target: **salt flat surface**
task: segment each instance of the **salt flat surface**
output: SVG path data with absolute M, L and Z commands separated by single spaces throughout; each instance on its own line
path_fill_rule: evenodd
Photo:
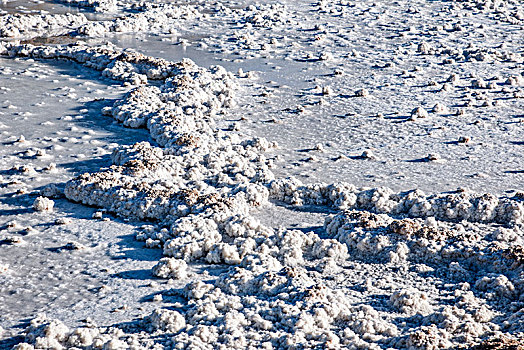
M 113 281 L 129 283 L 131 277 L 114 280 L 107 277 L 123 272 L 117 267 L 132 257 L 135 225 L 91 220 L 95 209 L 75 206 L 60 195 L 64 182 L 76 174 L 106 166 L 108 156 L 115 145 L 149 138 L 146 134 L 138 130 L 123 134 L 120 126 L 99 115 L 98 110 L 107 103 L 105 99 L 121 95 L 120 87 L 74 64 L 58 62 L 41 62 L 30 60 L 2 60 L 2 138 L 2 264 L 9 264 L 9 270 L 2 278 L 2 325 L 17 326 L 21 320 L 29 318 L 42 311 L 79 321 L 79 308 L 84 318 L 98 314 L 105 308 L 103 315 L 127 303 L 121 299 L 110 301 Z M 32 204 L 42 189 L 52 184 L 58 187 L 58 193 L 50 191 L 55 203 L 53 213 L 33 213 Z M 152 252 L 136 266 L 138 279 L 124 289 L 138 288 L 143 284 L 141 271 L 151 269 Z M 80 250 L 68 249 L 70 243 L 79 244 Z M 80 306 L 86 303 L 96 304 L 98 308 Z M 102 308 L 101 297 L 108 305 Z M 127 262 L 124 272 L 131 266 Z M 75 313 L 74 319 L 68 313 Z
M 523 40 L 524 10 L 518 1 L 320 1 L 238 2 L 88 1 L 29 2 L 11 1 L 0 3 L 0 127 L 1 139 L 0 306 L 0 348 L 47 348 L 239 348 L 478 348 L 522 346 L 522 249 L 524 164 L 522 159 L 524 108 Z

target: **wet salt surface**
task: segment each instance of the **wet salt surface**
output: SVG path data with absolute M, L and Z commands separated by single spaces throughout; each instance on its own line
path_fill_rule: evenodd
M 3 1 L 0 7 L 0 14 L 25 14 L 34 15 L 57 14 L 78 14 L 83 13 L 89 20 L 101 20 L 108 19 L 112 17 L 101 13 L 95 13 L 73 6 L 68 6 L 67 3 L 61 3 L 53 1 L 49 1 L 33 0 L 29 1 L 21 0 L 10 0 L 6 1 Z
M 53 213 L 33 213 L 31 206 L 39 191 L 49 184 L 57 184 L 63 191 L 63 183 L 76 174 L 96 170 L 107 165 L 108 156 L 116 144 L 134 143 L 137 139 L 148 140 L 149 136 L 140 130 L 123 130 L 113 120 L 100 114 L 100 109 L 123 92 L 119 85 L 75 64 L 17 59 L 11 60 L 1 58 L 2 105 L 1 110 L 2 155 L 1 168 L 2 183 L 1 192 L 1 263 L 9 265 L 8 272 L 1 276 L 2 327 L 23 326 L 22 320 L 33 317 L 36 313 L 43 312 L 78 321 L 89 316 L 100 323 L 107 318 L 107 314 L 123 305 L 137 303 L 121 297 L 115 298 L 112 293 L 121 288 L 140 291 L 159 252 L 146 251 L 144 255 L 133 237 L 135 226 L 121 222 L 107 222 L 90 219 L 96 209 L 77 206 L 62 198 L 55 199 Z M 66 245 L 72 242 L 81 243 L 86 249 L 70 250 Z M 103 285 L 108 291 L 98 292 Z
M 314 58 L 323 50 L 334 55 L 333 60 L 292 63 L 285 61 L 296 57 L 297 51 L 275 48 L 260 53 L 268 57 L 260 82 L 274 81 L 259 89 L 262 96 L 252 112 L 258 123 L 247 124 L 256 132 L 278 142 L 284 151 L 277 174 L 298 176 L 309 182 L 347 181 L 351 183 L 373 186 L 387 186 L 399 190 L 418 188 L 432 192 L 451 190 L 463 186 L 474 190 L 501 193 L 508 189 L 517 189 L 522 182 L 520 149 L 522 134 L 522 99 L 512 97 L 515 91 L 522 91 L 522 86 L 503 93 L 505 77 L 520 73 L 515 62 L 499 62 L 495 72 L 492 62 L 473 61 L 452 65 L 442 65 L 443 56 L 422 55 L 416 51 L 416 44 L 424 39 L 416 36 L 419 30 L 423 33 L 433 25 L 446 22 L 445 18 L 408 17 L 404 26 L 414 25 L 413 35 L 399 36 L 404 29 L 394 27 L 394 23 L 402 23 L 390 12 L 399 10 L 393 5 L 393 9 L 386 6 L 374 9 L 379 13 L 386 13 L 392 18 L 376 20 L 373 15 L 345 12 L 345 17 L 322 12 L 317 17 L 322 26 L 316 31 L 313 23 L 301 22 L 301 27 L 309 29 L 295 37 L 305 57 L 309 51 Z M 463 19 L 470 24 L 470 36 L 483 37 L 477 45 L 493 47 L 499 44 L 498 37 L 518 35 L 518 27 L 504 32 L 505 25 L 494 25 L 489 32 L 476 33 L 474 29 L 482 19 L 481 15 Z M 486 79 L 498 76 L 493 90 L 471 89 L 472 75 Z M 429 117 L 412 122 L 408 121 L 411 111 L 419 105 L 429 112 Z M 457 45 L 453 34 L 435 34 L 438 46 Z M 439 91 L 452 73 L 461 78 L 450 93 Z M 368 23 L 377 23 L 378 36 L 366 27 L 352 23 L 353 18 Z M 431 153 L 441 154 L 443 163 L 428 163 L 423 160 Z M 370 149 L 376 156 L 376 160 L 360 160 L 361 153 Z M 448 112 L 430 113 L 436 102 L 447 106 Z M 469 134 L 473 142 L 464 145 L 457 144 L 457 139 Z M 359 97 L 354 94 L 363 87 L 371 92 L 369 97 Z M 501 104 L 497 107 L 479 107 L 485 99 Z M 345 8 L 327 2 L 325 8 Z M 313 154 L 318 162 L 303 161 Z M 323 145 L 323 153 L 314 150 L 317 144 Z M 460 116 L 453 115 L 462 108 L 465 113 Z M 323 92 L 322 87 L 329 87 L 330 93 Z M 325 37 L 316 45 L 317 36 Z M 296 44 L 290 40 L 283 47 Z M 341 156 L 349 158 L 336 161 Z M 436 1 L 435 7 L 443 6 Z
M 239 124 L 246 133 L 264 136 L 279 143 L 283 160 L 276 172 L 283 176 L 297 176 L 308 183 L 341 181 L 372 186 L 387 186 L 397 190 L 420 189 L 431 192 L 451 191 L 459 187 L 496 193 L 518 189 L 522 179 L 521 147 L 523 106 L 522 99 L 513 97 L 522 93 L 522 86 L 506 86 L 506 77 L 522 75 L 514 61 L 498 62 L 495 72 L 491 61 L 468 61 L 453 65 L 441 64 L 446 55 L 425 55 L 418 52 L 416 31 L 403 37 L 403 29 L 393 28 L 391 23 L 379 25 L 384 36 L 373 36 L 368 29 L 340 23 L 348 20 L 349 15 L 338 18 L 325 12 L 316 19 L 324 25 L 319 29 L 313 29 L 316 22 L 299 22 L 304 30 L 298 35 L 285 27 L 266 28 L 263 41 L 274 36 L 279 41 L 274 50 L 230 49 L 227 41 L 255 31 L 243 28 L 235 33 L 225 28 L 222 37 L 214 35 L 204 24 L 199 25 L 206 35 L 201 39 L 188 37 L 187 46 L 180 43 L 184 35 L 164 38 L 150 37 L 118 36 L 111 40 L 121 46 L 141 47 L 147 54 L 175 60 L 188 56 L 203 67 L 218 62 L 231 71 L 256 71 L 258 78 L 250 92 L 254 99 L 231 112 L 232 116 L 245 115 L 250 122 Z M 465 17 L 469 27 L 485 47 L 491 48 L 497 45 L 500 37 L 518 36 L 518 27 L 504 32 L 507 25 L 496 24 L 490 32 L 473 30 L 483 20 Z M 441 46 L 462 47 L 451 33 L 432 31 Z M 316 58 L 321 49 L 334 54 L 336 58 L 326 61 L 301 59 L 309 54 Z M 428 118 L 410 121 L 411 111 L 419 106 L 429 112 Z M 493 89 L 477 89 L 472 87 L 477 77 L 493 83 Z M 417 30 L 427 31 L 434 24 L 410 19 Z M 458 77 L 450 92 L 440 91 L 452 74 Z M 425 161 L 428 154 L 438 154 L 442 161 L 432 163 Z M 361 154 L 371 150 L 376 159 L 362 161 Z M 355 95 L 360 88 L 371 92 L 367 98 Z M 472 140 L 465 145 L 457 141 L 463 136 Z M 435 27 L 447 21 L 438 17 L 434 21 Z M 443 110 L 432 113 L 435 104 L 440 104 Z M 373 16 L 364 16 L 364 21 L 373 23 Z M 321 152 L 312 151 L 318 144 L 324 148 Z M 392 52 L 398 52 L 392 61 L 388 55 Z M 325 86 L 331 91 L 328 95 L 321 90 Z M 209 48 L 201 48 L 201 42 L 210 44 Z M 317 44 L 315 38 L 326 36 Z M 378 12 L 391 13 L 390 8 Z M 486 102 L 495 106 L 481 106 Z M 312 154 L 315 161 L 307 161 Z M 289 38 L 280 42 L 285 34 Z
M 9 13 L 13 13 L 36 14 L 42 11 L 53 12 L 51 13 L 61 14 L 79 11 L 75 8 L 59 4 L 41 1 L 40 0 L 28 1 L 11 0 L 7 1 L 3 1 L 1 10 Z
M 258 48 L 232 48 L 227 25 L 222 40 L 203 28 L 201 37 L 189 38 L 191 45 L 184 51 L 181 41 L 144 36 L 113 39 L 121 46 L 132 46 L 149 55 L 177 59 L 187 55 L 203 67 L 218 61 L 231 72 L 256 70 L 259 79 L 239 78 L 238 106 L 221 111 L 225 118 L 217 120 L 218 128 L 238 130 L 243 135 L 261 135 L 278 142 L 281 148 L 266 155 L 278 165 L 271 169 L 278 179 L 293 174 L 307 183 L 345 181 L 361 186 L 387 185 L 395 191 L 381 189 L 367 190 L 306 186 L 292 182 L 271 182 L 269 197 L 276 205 L 267 203 L 263 189 L 248 185 L 230 198 L 239 207 L 201 212 L 185 217 L 183 203 L 169 203 L 174 211 L 157 226 L 138 233 L 146 245 L 163 247 L 168 260 L 158 262 L 158 250 L 137 249 L 156 261 L 141 258 L 112 265 L 117 272 L 144 271 L 131 274 L 150 280 L 151 266 L 160 275 L 185 276 L 184 259 L 193 270 L 204 260 L 202 271 L 190 277 L 193 281 L 204 279 L 205 284 L 189 283 L 182 292 L 156 286 L 141 292 L 136 281 L 109 277 L 110 284 L 135 288 L 124 309 L 109 301 L 96 320 L 107 325 L 149 314 L 151 309 L 135 301 L 147 293 L 164 307 L 126 328 L 139 327 L 141 347 L 153 347 L 153 342 L 172 348 L 171 337 L 175 333 L 174 343 L 207 346 L 218 343 L 228 348 L 245 348 L 245 343 L 277 347 L 301 344 L 338 347 L 343 346 L 410 348 L 450 347 L 459 343 L 474 344 L 501 333 L 518 335 L 520 331 L 520 248 L 523 216 L 522 194 L 512 192 L 505 198 L 456 193 L 433 200 L 418 192 L 403 194 L 392 193 L 416 187 L 432 194 L 462 187 L 499 194 L 521 187 L 521 113 L 520 85 L 506 84 L 506 77 L 518 74 L 515 61 L 467 61 L 458 65 L 440 65 L 441 56 L 420 55 L 431 48 L 411 42 L 415 37 L 399 39 L 406 52 L 391 60 L 391 52 L 375 35 L 359 44 L 373 53 L 385 53 L 384 62 L 364 51 L 360 58 L 339 57 L 348 50 L 330 39 L 330 23 L 314 29 L 313 21 L 338 21 L 331 7 L 352 5 L 321 3 L 299 34 L 291 24 L 285 31 L 305 47 L 303 53 L 286 46 L 261 54 Z M 73 220 L 79 230 L 57 230 L 64 242 L 52 241 L 52 253 L 73 254 L 85 247 L 113 258 L 141 245 L 112 235 L 113 229 L 132 233 L 134 225 L 96 221 L 104 230 L 83 229 L 83 220 Z M 56 325 L 37 320 L 25 340 L 73 345 L 76 338 Z M 142 181 L 156 180 L 156 148 L 145 146 L 137 151 L 123 148 L 115 163 L 124 166 L 122 159 L 153 164 L 152 173 L 128 165 L 132 171 L 145 171 Z M 71 269 L 92 277 L 75 286 L 81 291 L 104 280 L 105 272 L 84 256 Z M 182 254 L 184 236 L 199 243 L 201 226 L 211 242 L 198 247 L 205 251 L 200 260 Z M 70 183 L 68 198 L 87 202 L 84 191 L 99 180 L 96 174 Z M 63 309 L 50 315 L 74 326 L 93 306 L 88 302 L 78 310 Z M 269 29 L 254 30 L 255 43 L 281 35 L 270 23 Z M 436 92 L 453 72 L 461 77 L 445 95 Z M 130 135 L 129 143 L 141 140 L 133 130 L 110 124 L 116 134 Z M 104 338 L 118 348 L 118 338 L 136 346 L 137 339 L 126 334 Z M 127 211 L 113 204 L 113 198 L 97 204 L 126 217 Z M 380 21 L 380 10 L 364 4 L 368 9 L 359 15 Z M 93 173 L 109 165 L 108 158 L 83 169 Z M 246 216 L 242 193 L 256 206 Z M 66 200 L 55 200 L 55 212 L 66 212 Z M 211 40 L 218 42 L 214 49 L 192 49 Z M 73 148 L 69 154 L 90 159 L 89 152 Z M 507 25 L 488 21 L 497 36 Z M 288 13 L 304 15 L 308 10 L 288 5 Z M 85 220 L 96 210 L 69 207 L 76 215 L 86 209 Z M 505 104 L 480 107 L 483 102 L 498 98 Z M 322 51 L 333 51 L 335 58 L 317 60 Z M 146 199 L 163 199 L 162 195 L 146 189 Z M 109 306 L 117 308 L 119 316 L 103 316 Z M 375 32 L 352 27 L 365 38 Z M 50 213 L 25 214 L 30 221 Z M 25 208 L 30 208 L 36 195 L 24 199 Z M 471 22 L 486 21 L 484 15 L 476 13 Z M 112 110 L 113 115 L 126 123 L 129 118 Z M 239 169 L 228 169 L 222 175 L 233 177 Z M 9 112 L 18 111 L 16 103 L 4 106 Z M 215 191 L 210 187 L 199 184 L 199 192 Z M 399 10 L 401 17 L 421 9 Z M 445 109 L 464 110 L 464 114 L 445 113 Z M 375 68 L 389 61 L 394 61 L 393 67 Z M 422 217 L 415 220 L 395 220 L 406 216 Z M 307 44 L 312 35 L 321 45 Z M 55 295 L 48 293 L 37 308 Z M 178 163 L 166 157 L 167 168 Z M 111 249 L 113 241 L 127 248 Z M 290 297 L 296 308 L 285 308 Z M 464 219 L 471 221 L 457 224 L 446 222 Z M 94 218 L 107 217 L 103 212 L 95 212 Z M 495 83 L 488 91 L 483 81 Z M 444 107 L 431 110 L 438 101 Z M 427 16 L 425 3 L 418 4 Z M 244 182 L 240 176 L 228 181 Z M 245 259 L 240 265 L 236 252 Z M 99 174 L 121 174 L 104 170 Z M 37 257 L 53 255 L 41 251 Z M 137 213 L 147 209 L 137 205 Z M 379 217 L 369 212 L 386 213 Z M 81 292 L 78 298 L 90 298 Z
M 121 128 L 112 119 L 101 116 L 100 108 L 112 103 L 113 98 L 121 96 L 125 89 L 100 76 L 92 71 L 81 69 L 78 65 L 60 62 L 43 62 L 31 60 L 10 60 L 2 59 L 3 100 L 2 105 L 2 119 L 3 151 L 10 156 L 19 156 L 24 164 L 36 167 L 44 167 L 54 162 L 59 168 L 71 168 L 73 174 L 102 166 L 104 162 L 101 158 L 107 157 L 114 145 L 148 139 L 147 134 L 140 130 L 132 130 L 122 133 Z M 86 154 L 89 158 L 78 163 L 78 154 Z M 43 150 L 44 155 L 35 154 L 38 150 Z M 31 99 L 27 101 L 29 91 Z M 24 141 L 20 142 L 22 136 Z

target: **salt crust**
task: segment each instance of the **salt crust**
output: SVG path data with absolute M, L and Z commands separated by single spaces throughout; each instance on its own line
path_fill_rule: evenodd
M 107 46 L 91 48 L 83 44 L 49 47 L 0 43 L 0 55 L 72 60 L 101 71 L 105 76 L 138 85 L 106 112 L 129 127 L 147 127 L 162 148 L 143 143 L 116 149 L 112 156 L 113 164 L 109 170 L 77 177 L 67 184 L 65 194 L 69 199 L 105 208 L 121 216 L 161 221 L 158 229 L 146 229 L 136 237 L 163 248 L 165 256 L 152 271 L 161 278 L 186 278 L 191 260 L 233 265 L 214 282 L 192 281 L 181 292 L 188 302 L 184 313 L 160 308 L 143 320 L 142 340 L 115 328 L 88 327 L 71 330 L 58 321 L 36 318 L 27 330 L 26 340 L 33 345 L 19 343 L 18 349 L 47 348 L 148 348 L 147 338 L 169 334 L 170 340 L 158 345 L 170 348 L 213 348 L 218 343 L 228 348 L 263 347 L 325 347 L 438 349 L 451 347 L 461 342 L 478 343 L 485 335 L 498 331 L 498 325 L 491 322 L 495 314 L 475 293 L 503 306 L 520 294 L 523 284 L 519 276 L 522 264 L 521 227 L 524 218 L 522 201 L 520 196 L 498 198 L 490 194 L 480 195 L 468 192 L 427 196 L 419 190 L 395 194 L 388 188 L 358 189 L 348 184 L 325 184 L 305 185 L 294 179 L 274 179 L 263 154 L 275 146 L 263 139 L 243 139 L 241 134 L 218 131 L 213 121 L 223 109 L 233 105 L 236 86 L 235 79 L 221 68 L 202 69 L 189 61 L 174 63 Z M 415 289 L 393 291 L 386 311 L 352 302 L 342 290 L 314 270 L 319 269 L 327 275 L 343 266 L 349 255 L 402 265 L 412 261 L 423 264 L 442 263 L 449 278 L 464 283 L 465 290 L 457 290 L 455 306 L 436 306 L 428 295 Z M 276 230 L 264 226 L 250 214 L 250 207 L 268 204 L 270 200 L 283 202 L 293 206 L 316 205 L 327 206 L 340 212 L 325 221 L 326 237 L 294 230 Z M 414 329 L 395 322 L 391 315 L 395 312 L 403 316 L 423 317 Z M 277 8 L 274 16 L 245 17 L 254 25 L 273 25 L 279 21 Z M 485 225 L 483 232 L 466 223 L 500 223 L 507 227 L 495 229 Z M 489 274 L 477 277 L 470 266 L 481 266 Z M 162 80 L 161 87 L 145 86 L 148 79 Z M 433 48 L 419 45 L 420 53 L 431 54 Z
M 99 37 L 111 32 L 115 33 L 148 32 L 160 34 L 178 34 L 179 22 L 183 21 L 200 19 L 209 15 L 204 15 L 199 11 L 199 7 L 195 5 L 182 5 L 139 3 L 131 4 L 119 4 L 115 1 L 85 0 L 61 0 L 61 2 L 82 7 L 91 7 L 100 12 L 113 12 L 123 7 L 140 12 L 136 13 L 129 13 L 112 20 L 98 21 L 90 21 L 82 14 L 48 15 L 32 15 L 10 14 L 0 15 L 0 37 L 19 38 L 33 38 L 38 36 L 65 35 L 81 35 L 91 37 Z M 217 5 L 215 11 L 222 16 L 230 16 L 238 19 L 245 23 L 255 27 L 272 28 L 287 22 L 287 14 L 284 6 L 279 4 L 269 5 L 251 5 L 243 9 L 230 10 L 229 8 Z
M 143 86 L 135 88 L 105 112 L 132 127 L 147 127 L 162 148 L 143 143 L 117 148 L 112 156 L 114 165 L 107 171 L 81 175 L 67 184 L 65 194 L 70 199 L 105 208 L 123 216 L 162 220 L 163 230 L 147 229 L 137 237 L 163 249 L 166 256 L 152 270 L 160 278 L 186 278 L 189 262 L 200 260 L 215 264 L 222 263 L 236 266 L 220 276 L 214 284 L 196 281 L 187 284 L 182 293 L 188 301 L 188 309 L 183 315 L 177 311 L 160 309 L 144 320 L 145 334 L 177 334 L 164 346 L 181 348 L 189 345 L 209 349 L 219 340 L 230 348 L 241 348 L 247 345 L 288 347 L 294 344 L 313 346 L 376 348 L 379 344 L 417 349 L 450 346 L 454 340 L 465 336 L 472 342 L 497 328 L 490 322 L 493 313 L 473 297 L 464 294 L 466 308 L 434 308 L 428 296 L 416 290 L 395 291 L 390 298 L 391 311 L 409 315 L 420 314 L 433 324 L 408 333 L 393 323 L 384 312 L 379 312 L 369 305 L 354 305 L 335 286 L 327 286 L 322 276 L 309 272 L 305 267 L 315 265 L 326 271 L 342 266 L 350 253 L 402 264 L 409 260 L 424 262 L 457 260 L 450 265 L 450 274 L 460 280 L 472 280 L 466 269 L 460 266 L 481 257 L 467 250 L 468 242 L 481 240 L 479 235 L 466 232 L 452 221 L 501 222 L 516 229 L 522 221 L 522 207 L 518 198 L 497 198 L 491 195 L 481 196 L 466 192 L 442 196 L 427 196 L 419 191 L 396 194 L 388 189 L 358 189 L 348 184 L 304 185 L 295 179 L 274 180 L 262 154 L 273 146 L 263 139 L 245 140 L 215 130 L 213 119 L 221 108 L 227 108 L 235 87 L 232 77 L 217 69 L 206 71 L 185 60 L 177 65 L 180 76 L 169 77 L 160 88 Z M 296 205 L 322 205 L 341 210 L 339 214 L 327 218 L 325 226 L 328 237 L 322 239 L 316 234 L 290 230 L 274 230 L 259 223 L 248 211 L 253 206 L 267 204 L 270 199 Z M 66 331 L 61 324 L 53 321 L 46 323 L 46 337 L 35 337 L 30 329 L 26 338 L 37 347 L 69 344 L 72 334 L 84 333 L 85 329 Z M 493 286 L 501 291 L 493 297 L 511 298 L 512 284 L 499 275 L 476 283 L 475 288 L 486 291 Z M 506 248 L 496 251 L 497 260 L 487 267 L 496 273 L 512 258 Z M 104 330 L 98 335 L 106 348 L 122 342 L 118 335 L 107 335 Z M 500 229 L 493 235 L 511 241 L 510 229 Z M 458 237 L 466 246 L 453 249 L 445 243 Z M 405 215 L 427 219 L 394 219 L 391 215 Z M 225 99 L 215 98 L 228 88 Z M 431 221 L 433 217 L 450 222 Z M 488 263 L 484 258 L 475 263 Z

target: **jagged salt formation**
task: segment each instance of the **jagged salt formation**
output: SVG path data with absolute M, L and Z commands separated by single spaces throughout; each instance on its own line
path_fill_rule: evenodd
M 121 33 L 134 32 L 149 32 L 167 34 L 176 34 L 181 21 L 196 20 L 202 16 L 195 5 L 182 5 L 160 4 L 154 5 L 150 4 L 146 4 L 142 7 L 140 12 L 122 16 L 110 21 L 93 21 L 86 23 L 77 29 L 78 34 L 89 36 L 101 36 L 106 33 L 111 32 Z
M 46 46 L 38 46 L 27 44 L 22 45 L 18 42 L 0 42 L 0 55 L 15 57 L 13 56 L 47 59 L 59 59 L 73 61 L 95 70 L 101 71 L 103 75 L 113 79 L 137 85 L 146 84 L 148 79 L 155 80 L 162 80 L 179 74 L 181 68 L 179 64 L 159 58 L 150 57 L 129 49 L 127 50 L 122 50 L 109 43 L 104 45 L 93 47 L 81 42 L 68 45 Z
M 277 179 L 269 185 L 270 195 L 272 199 L 295 205 L 327 205 L 337 209 L 353 209 L 368 210 L 373 212 L 424 218 L 429 217 L 434 217 L 440 220 L 480 222 L 485 223 L 493 222 L 508 225 L 522 225 L 524 221 L 524 204 L 522 192 L 515 193 L 513 197 L 498 197 L 492 194 L 478 194 L 466 190 L 451 194 L 437 194 L 428 196 L 423 192 L 419 190 L 397 193 L 388 188 L 358 188 L 348 183 L 303 185 L 298 179 Z
M 285 5 L 276 3 L 274 4 L 254 4 L 250 5 L 243 9 L 237 11 L 237 13 L 241 15 L 243 21 L 252 25 L 252 26 L 259 27 L 269 28 L 282 25 L 288 21 L 288 15 L 287 10 Z
M 87 18 L 82 14 L 63 14 L 41 15 L 13 14 L 4 14 L 0 16 L 0 38 L 32 38 L 43 35 L 48 36 L 66 34 L 88 22 Z
M 454 293 L 452 306 L 436 302 L 436 295 L 429 296 L 413 287 L 394 291 L 386 305 L 375 308 L 362 302 L 361 296 L 347 293 L 354 285 L 352 273 L 346 273 L 349 246 L 330 239 L 323 239 L 312 233 L 290 230 L 274 231 L 266 227 L 266 236 L 253 235 L 251 245 L 243 247 L 247 253 L 240 259 L 228 262 L 236 265 L 213 281 L 191 280 L 182 290 L 169 291 L 188 300 L 184 310 L 159 309 L 154 312 L 130 333 L 115 330 L 84 328 L 69 330 L 55 321 L 48 321 L 28 330 L 28 340 L 40 346 L 55 342 L 64 347 L 78 339 L 78 334 L 96 333 L 76 345 L 82 347 L 107 348 L 111 345 L 153 347 L 148 341 L 153 338 L 162 340 L 155 345 L 167 348 L 195 347 L 204 349 L 221 348 L 241 349 L 246 346 L 288 348 L 342 347 L 376 349 L 389 347 L 419 349 L 452 347 L 463 341 L 479 343 L 484 336 L 500 334 L 499 326 L 491 321 L 497 314 L 476 295 L 488 298 L 492 290 L 499 290 L 492 300 L 504 304 L 510 303 L 520 291 L 522 284 L 513 283 L 503 275 L 497 274 L 480 277 L 464 275 L 464 271 L 473 271 L 465 264 L 452 263 L 448 271 L 450 280 L 478 282 L 463 283 L 463 287 Z M 416 221 L 410 226 L 387 217 L 374 218 L 365 212 L 355 212 L 355 232 L 358 228 L 382 234 L 382 227 L 375 224 L 390 220 L 391 236 L 403 236 L 432 228 Z M 186 265 L 180 260 L 164 257 L 153 271 L 161 278 L 186 278 Z M 390 265 L 382 264 L 383 279 L 378 278 L 377 283 L 358 287 L 366 289 L 372 294 L 384 292 L 379 285 L 384 283 L 386 290 L 396 285 L 389 280 L 390 267 L 410 266 L 398 261 Z M 396 322 L 394 318 L 401 316 L 418 318 L 417 324 L 430 325 L 417 327 Z M 511 277 L 514 281 L 521 268 L 514 266 Z M 365 253 L 369 258 L 379 250 L 372 248 Z M 351 230 L 354 221 L 346 223 L 345 230 Z M 413 254 L 423 245 L 410 247 Z M 328 220 L 328 232 L 334 228 Z

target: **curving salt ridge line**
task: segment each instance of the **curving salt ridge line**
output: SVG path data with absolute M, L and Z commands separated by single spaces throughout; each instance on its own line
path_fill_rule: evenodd
M 128 14 L 110 21 L 91 21 L 83 24 L 76 29 L 76 34 L 84 35 L 89 37 L 100 36 L 110 32 L 121 33 L 156 32 L 154 33 L 176 34 L 180 21 L 201 19 L 202 15 L 195 5 L 146 4 L 140 8 L 141 12 L 137 13 Z
M 106 76 L 119 80 L 142 84 L 147 82 L 147 78 L 166 81 L 161 88 L 148 86 L 135 88 L 107 112 L 127 126 L 134 127 L 147 126 L 156 142 L 170 150 L 171 154 L 174 149 L 198 143 L 199 147 L 195 148 L 201 157 L 213 147 L 207 144 L 211 142 L 220 144 L 221 149 L 227 150 L 229 143 L 241 143 L 238 135 L 230 136 L 221 131 L 216 139 L 212 120 L 201 118 L 219 113 L 220 108 L 233 106 L 234 79 L 223 68 L 215 67 L 208 71 L 198 67 L 188 60 L 176 63 L 143 55 L 135 52 L 119 50 L 111 45 L 93 48 L 84 44 L 50 47 L 46 46 L 20 45 L 13 43 L 0 43 L 0 55 L 40 58 L 51 58 L 71 60 L 102 72 Z M 462 193 L 427 196 L 419 190 L 402 193 L 394 193 L 388 188 L 368 189 L 358 189 L 349 184 L 319 184 L 303 186 L 297 179 L 280 179 L 268 184 L 273 177 L 267 166 L 258 165 L 261 169 L 244 169 L 248 176 L 240 182 L 249 182 L 255 178 L 257 182 L 266 184 L 270 191 L 272 199 L 299 205 L 305 204 L 328 205 L 338 208 L 348 208 L 370 210 L 379 213 L 406 214 L 412 217 L 434 217 L 444 220 L 480 222 L 494 222 L 509 225 L 523 224 L 524 220 L 523 196 L 519 192 L 513 197 L 497 197 L 491 194 Z M 263 151 L 275 146 L 260 139 L 255 147 Z M 155 218 L 137 213 L 138 217 Z M 244 141 L 243 147 L 253 147 Z M 261 157 L 257 155 L 249 154 L 251 158 Z M 215 170 L 212 176 L 219 176 Z M 249 176 L 252 170 L 256 173 Z M 242 172 L 236 170 L 235 175 Z
M 169 77 L 180 75 L 180 70 L 185 68 L 183 62 L 176 63 L 168 61 L 164 59 L 147 56 L 132 50 L 122 50 L 109 43 L 105 45 L 91 47 L 81 42 L 68 45 L 46 46 L 38 46 L 27 44 L 22 45 L 18 42 L 0 42 L 0 55 L 12 57 L 28 57 L 44 59 L 58 59 L 72 61 L 83 65 L 89 68 L 101 71 L 103 75 L 119 81 L 129 82 L 135 84 L 147 84 L 147 79 L 156 80 L 163 80 Z
M 494 321 L 495 312 L 467 288 L 458 292 L 458 303 L 453 307 L 436 303 L 436 297 L 415 289 L 396 288 L 385 307 L 376 308 L 346 294 L 353 278 L 343 270 L 351 257 L 366 256 L 391 264 L 449 262 L 446 268 L 453 280 L 470 272 L 469 265 L 476 264 L 488 273 L 475 283 L 475 291 L 495 289 L 502 305 L 518 295 L 523 285 L 516 282 L 521 269 L 518 240 L 511 239 L 511 230 L 493 233 L 501 242 L 495 248 L 485 234 L 470 235 L 460 230 L 459 224 L 406 219 L 396 220 L 385 214 L 378 216 L 368 211 L 460 221 L 500 222 L 517 227 L 522 223 L 522 196 L 500 199 L 490 195 L 479 196 L 467 193 L 427 197 L 419 191 L 397 194 L 387 189 L 358 189 L 348 184 L 326 185 L 304 185 L 295 179 L 275 180 L 262 153 L 274 146 L 262 139 L 244 140 L 237 133 L 217 131 L 212 119 L 233 100 L 234 79 L 220 69 L 204 70 L 187 61 L 176 64 L 133 53 L 123 53 L 114 48 L 93 49 L 80 45 L 58 47 L 50 51 L 43 47 L 13 45 L 0 53 L 41 58 L 58 58 L 72 60 L 104 72 L 104 64 L 119 67 L 121 62 L 134 73 L 150 77 L 168 77 L 160 88 L 137 86 L 106 112 L 130 127 L 146 126 L 162 148 L 143 143 L 116 149 L 112 158 L 114 165 L 105 171 L 82 175 L 68 182 L 66 192 L 68 199 L 107 208 L 119 215 L 159 220 L 164 229 L 146 229 L 136 237 L 145 240 L 147 246 L 163 248 L 165 256 L 153 269 L 154 275 L 185 280 L 189 275 L 187 262 L 196 260 L 234 265 L 229 271 L 222 273 L 214 284 L 191 278 L 180 293 L 188 301 L 184 310 L 158 309 L 139 323 L 133 334 L 114 328 L 87 327 L 71 330 L 58 321 L 36 318 L 27 331 L 27 341 L 34 345 L 19 344 L 18 349 L 76 347 L 84 348 L 153 347 L 180 348 L 186 347 L 211 348 L 218 343 L 233 350 L 248 347 L 330 347 L 353 346 L 372 349 L 386 347 L 421 349 L 456 346 L 465 338 L 473 345 L 498 332 L 499 326 Z M 325 226 L 329 239 L 321 239 L 317 234 L 291 230 L 275 230 L 260 224 L 250 213 L 251 206 L 266 204 L 272 199 L 296 205 L 313 204 L 345 209 L 334 217 L 327 217 Z M 415 327 L 399 324 L 395 319 L 399 313 L 423 317 Z M 129 71 L 117 69 L 113 77 L 128 82 Z M 510 309 L 500 306 L 509 317 L 522 318 Z M 336 281 L 337 274 L 350 280 L 349 286 Z M 457 246 L 455 239 L 465 243 Z

